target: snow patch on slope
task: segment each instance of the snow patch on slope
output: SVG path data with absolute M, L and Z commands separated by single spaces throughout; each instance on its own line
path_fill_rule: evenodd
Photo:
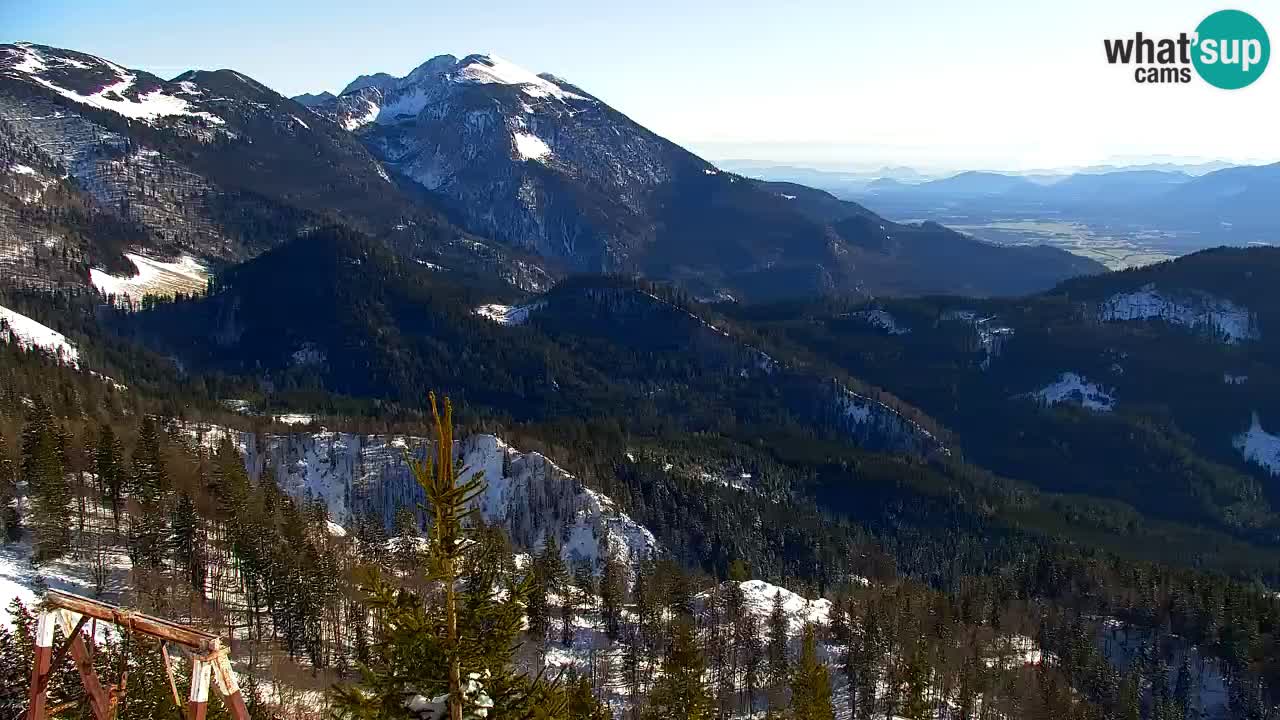
M 131 119 L 150 122 L 162 117 L 175 116 L 198 117 L 217 125 L 225 125 L 224 119 L 207 112 L 194 111 L 186 100 L 166 93 L 161 89 L 138 95 L 135 100 L 126 96 L 137 80 L 137 76 L 113 64 L 107 64 L 118 73 L 116 82 L 108 84 L 93 94 L 86 95 L 60 86 L 40 75 L 47 70 L 50 60 L 34 47 L 24 46 L 19 48 L 25 56 L 22 62 L 14 65 L 12 69 L 28 75 L 32 81 L 72 101 L 99 109 L 110 111 Z M 82 63 L 61 58 L 54 58 L 62 64 Z
M 206 289 L 209 274 L 207 268 L 195 258 L 185 255 L 172 262 L 158 261 L 131 252 L 124 255 L 138 269 L 138 274 L 132 277 L 118 277 L 98 269 L 90 269 L 91 284 L 106 295 L 138 301 L 146 294 L 161 295 L 172 295 L 177 292 L 200 293 Z
M 463 83 L 486 84 L 497 84 L 518 86 L 523 93 L 535 99 L 552 97 L 561 100 L 569 99 L 586 100 L 581 96 L 564 90 L 557 85 L 499 56 L 491 55 L 471 55 L 459 62 L 459 66 L 454 72 L 455 79 Z
M 513 133 L 513 140 L 516 153 L 519 159 L 541 161 L 551 155 L 551 149 L 543 140 L 528 132 L 518 131 Z
M 379 116 L 381 109 L 377 104 L 367 98 L 361 98 L 366 106 L 365 114 L 360 116 L 351 116 L 340 121 L 346 131 L 354 131 L 375 121 Z
M 0 340 L 14 343 L 26 350 L 38 349 L 50 353 L 60 361 L 72 367 L 79 367 L 79 351 L 64 335 L 13 310 L 0 306 Z
M 475 309 L 475 314 L 502 325 L 521 325 L 527 322 L 531 313 L 545 307 L 545 301 L 538 301 L 530 304 L 513 306 L 498 304 L 486 304 Z
M 1103 321 L 1146 320 L 1156 319 L 1198 330 L 1206 330 L 1221 336 L 1229 343 L 1260 338 L 1260 333 L 1255 319 L 1249 310 L 1230 301 L 1204 293 L 1189 293 L 1176 297 L 1158 291 L 1151 283 L 1134 292 L 1115 294 L 1103 303 L 1098 314 Z
M 896 320 L 888 311 L 881 309 L 869 309 L 853 312 L 850 316 L 863 321 L 870 325 L 884 330 L 892 335 L 900 335 L 910 333 L 910 329 L 897 324 Z
M 740 583 L 745 601 L 744 610 L 764 620 L 772 612 L 775 596 L 781 594 L 783 608 L 788 618 L 790 634 L 796 634 L 807 624 L 824 625 L 828 623 L 832 602 L 826 599 L 811 600 L 780 586 L 774 585 L 762 580 L 748 580 Z
M 1264 468 L 1272 475 L 1280 475 L 1280 436 L 1266 432 L 1261 425 L 1259 415 L 1255 412 L 1252 416 L 1251 428 L 1235 436 L 1233 440 L 1233 446 L 1240 451 L 1246 461 L 1252 462 Z
M 1101 386 L 1074 372 L 1063 372 L 1056 381 L 1030 395 L 1046 406 L 1051 406 L 1066 402 L 1079 404 L 1087 409 L 1099 412 L 1109 412 L 1115 408 L 1115 398 Z

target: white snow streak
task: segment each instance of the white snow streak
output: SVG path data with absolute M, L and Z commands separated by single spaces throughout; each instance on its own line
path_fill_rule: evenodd
M 79 367 L 79 351 L 64 335 L 26 316 L 0 305 L 0 340 L 16 343 L 20 347 L 27 350 L 37 349 L 50 353 L 61 361 L 72 367 Z
M 1240 451 L 1247 461 L 1255 463 L 1268 471 L 1271 475 L 1280 475 L 1280 436 L 1266 432 L 1261 425 L 1259 415 L 1255 412 L 1252 416 L 1251 427 L 1246 431 L 1237 435 L 1233 440 L 1233 446 Z
M 538 301 L 527 305 L 511 306 L 499 304 L 488 304 L 475 309 L 475 314 L 502 325 L 521 325 L 527 322 L 530 315 L 533 311 L 541 309 L 546 305 L 545 301 Z
M 516 153 L 522 160 L 530 160 L 541 161 L 551 155 L 551 150 L 545 141 L 527 132 L 514 132 L 513 137 Z
M 493 54 L 485 56 L 472 56 L 466 65 L 455 71 L 455 77 L 461 82 L 480 84 L 498 84 L 519 86 L 522 92 L 533 98 L 543 98 L 552 97 L 560 100 L 571 99 L 584 100 L 582 96 L 563 90 L 558 86 L 515 64 Z
M 1057 381 L 1031 394 L 1045 406 L 1050 406 L 1065 402 L 1080 404 L 1087 409 L 1099 412 L 1110 412 L 1114 407 L 1116 402 L 1113 396 L 1100 386 L 1073 372 L 1063 372 Z
M 194 257 L 184 256 L 173 262 L 163 262 L 132 253 L 126 253 L 125 257 L 137 268 L 138 274 L 132 277 L 118 277 L 98 269 L 90 269 L 91 284 L 105 294 L 137 301 L 147 294 L 171 295 L 176 292 L 197 293 L 205 291 L 208 275 L 208 269 Z

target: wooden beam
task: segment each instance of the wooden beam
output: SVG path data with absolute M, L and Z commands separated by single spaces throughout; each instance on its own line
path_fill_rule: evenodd
M 236 720 L 250 720 L 246 705 L 228 656 L 228 651 L 224 648 L 217 653 L 212 659 L 214 684 L 228 709 Z
M 199 657 L 192 657 L 192 678 L 188 704 L 187 715 L 187 720 L 205 720 L 206 715 L 211 674 L 211 664 L 204 659 Z
M 39 614 L 37 625 L 33 668 L 31 678 L 28 708 L 25 716 L 30 720 L 44 720 L 46 711 L 48 677 L 50 673 L 54 632 L 56 625 L 56 619 L 52 612 L 44 611 Z
M 59 610 L 58 614 L 59 620 L 70 640 L 70 652 L 90 702 L 90 708 L 96 720 L 112 720 L 114 713 L 114 701 L 103 687 L 94 668 L 92 656 L 85 643 L 83 634 L 72 629 L 80 626 L 81 616 L 66 610 Z
M 123 626 L 131 630 L 184 646 L 203 654 L 215 652 L 222 646 L 218 636 L 196 630 L 165 619 L 126 610 L 122 608 L 88 598 L 52 589 L 46 593 L 44 601 L 47 607 L 63 609 L 93 618 Z
M 177 688 L 170 657 L 168 653 L 165 641 L 161 640 L 159 646 L 166 673 L 167 678 L 174 702 L 178 710 L 180 716 L 183 716 L 183 706 Z

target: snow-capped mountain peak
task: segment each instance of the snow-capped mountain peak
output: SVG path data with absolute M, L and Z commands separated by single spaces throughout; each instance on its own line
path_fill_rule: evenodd
M 465 83 L 510 85 L 519 87 L 523 93 L 535 99 L 552 98 L 563 100 L 569 99 L 586 100 L 583 96 L 566 91 L 546 77 L 535 74 L 497 55 L 472 54 L 458 62 L 451 75 L 455 81 Z

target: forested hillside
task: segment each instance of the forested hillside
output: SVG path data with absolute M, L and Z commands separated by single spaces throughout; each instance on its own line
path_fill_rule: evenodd
M 1136 702 L 1144 715 L 1193 705 L 1211 717 L 1244 717 L 1269 701 L 1275 602 L 1267 592 L 1278 567 L 1269 475 L 1222 434 L 1216 419 L 1265 408 L 1267 394 L 1234 395 L 1225 367 L 1265 382 L 1265 323 L 1249 314 L 1245 326 L 1193 322 L 1161 305 L 1150 321 L 1106 314 L 1118 295 L 1210 291 L 1168 281 L 1159 272 L 1088 294 L 1070 287 L 1019 301 L 921 300 L 708 308 L 668 289 L 618 278 L 575 278 L 536 298 L 460 284 L 343 230 L 310 235 L 216 278 L 207 297 L 153 300 L 142 313 L 111 310 L 91 295 L 9 294 L 5 304 L 60 331 L 77 349 L 78 369 L 5 346 L 7 427 L 18 550 L 39 558 L 30 578 L 81 560 L 90 546 L 123 559 L 101 593 L 220 628 L 260 627 L 242 643 L 237 667 L 263 681 L 261 707 L 296 718 L 279 678 L 313 702 L 331 682 L 385 683 L 384 635 L 355 633 L 345 618 L 380 594 L 427 590 L 413 557 L 434 524 L 401 463 L 375 448 L 428 447 L 419 388 L 437 386 L 462 400 L 458 438 L 497 431 L 512 448 L 538 451 L 608 503 L 553 505 L 551 526 L 520 524 L 506 511 L 485 518 L 486 551 L 482 586 L 532 582 L 521 608 L 534 625 L 509 636 L 521 648 L 505 662 L 518 674 L 547 662 L 576 695 L 563 712 L 664 713 L 672 679 L 704 663 L 706 706 L 730 713 L 797 706 L 826 670 L 836 706 L 849 712 L 937 718 L 966 703 L 1008 717 L 1109 717 Z M 201 592 L 177 548 L 137 546 L 174 533 L 187 497 L 202 525 L 204 552 L 237 570 L 200 570 L 226 587 Z M 595 529 L 614 511 L 652 532 L 655 555 L 631 552 L 622 563 Z M 539 463 L 516 454 L 485 471 L 498 488 Z M 787 642 L 774 619 L 733 608 L 771 604 L 782 587 Z M 226 524 L 231 517 L 274 530 L 240 540 Z M 137 484 L 149 465 L 158 444 L 166 478 Z M 243 511 L 226 509 L 229 477 L 249 500 Z M 1219 300 L 1203 299 L 1210 317 L 1236 318 Z M 42 427 L 62 468 L 38 455 Z M 294 562 L 318 569 L 275 581 Z M 383 567 L 379 586 L 368 584 L 368 563 Z M 1182 382 L 1186 404 L 1160 384 Z M 80 573 L 80 591 L 94 592 L 92 574 Z M 353 672 L 363 658 L 373 663 L 371 677 Z M 43 517 L 67 499 L 68 517 Z M 251 521 L 261 507 L 284 516 Z M 1038 661 L 1005 661 L 1035 650 Z

